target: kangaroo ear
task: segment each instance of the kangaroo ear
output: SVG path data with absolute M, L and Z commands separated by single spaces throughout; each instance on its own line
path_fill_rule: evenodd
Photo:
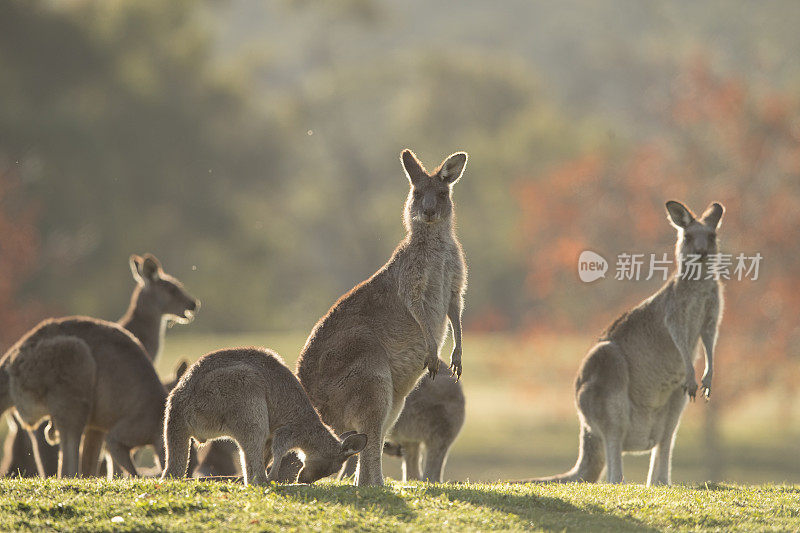
M 438 171 L 438 174 L 445 183 L 452 184 L 458 181 L 461 177 L 465 168 L 468 158 L 467 152 L 458 152 L 451 155 L 443 162 Z
M 355 431 L 349 431 L 342 433 L 339 437 L 339 438 L 342 442 L 343 441 L 350 436 L 353 435 L 357 434 L 357 432 Z
M 135 254 L 130 256 L 129 261 L 130 268 L 134 279 L 137 283 L 144 284 L 144 281 L 142 273 L 143 258 Z
M 722 217 L 725 211 L 724 207 L 720 203 L 714 202 L 707 208 L 700 218 L 700 221 L 709 226 L 714 228 L 718 228 Z
M 364 434 L 355 433 L 348 436 L 342 441 L 341 448 L 341 454 L 345 457 L 349 457 L 363 450 L 367 442 L 367 436 Z
M 146 280 L 153 281 L 157 280 L 161 271 L 161 265 L 157 258 L 150 253 L 144 255 L 141 271 L 142 277 Z
M 404 149 L 401 155 L 401 161 L 407 177 L 412 184 L 416 184 L 421 179 L 428 175 L 424 167 L 413 152 L 408 149 Z
M 188 367 L 188 362 L 184 359 L 182 360 L 181 360 L 177 367 L 175 371 L 175 374 L 176 380 L 179 380 L 183 375 L 186 371 Z
M 666 207 L 668 214 L 668 218 L 673 226 L 677 228 L 686 228 L 694 220 L 694 216 L 689 209 L 679 202 L 675 201 L 669 201 L 666 203 Z

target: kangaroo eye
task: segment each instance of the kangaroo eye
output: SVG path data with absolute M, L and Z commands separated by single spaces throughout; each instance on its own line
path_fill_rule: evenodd
M 422 193 L 418 191 L 414 191 L 413 195 L 414 199 L 419 199 L 422 197 Z
M 446 199 L 448 197 L 448 193 L 444 191 L 439 193 L 439 198 L 442 199 Z

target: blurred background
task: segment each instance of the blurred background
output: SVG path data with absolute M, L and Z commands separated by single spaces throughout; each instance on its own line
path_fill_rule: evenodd
M 204 304 L 194 324 L 170 330 L 159 368 L 166 376 L 180 357 L 194 359 L 217 347 L 251 343 L 275 347 L 292 363 L 314 323 L 342 293 L 381 267 L 402 235 L 401 213 L 408 186 L 397 157 L 410 146 L 430 169 L 455 150 L 468 150 L 471 159 L 455 193 L 459 230 L 471 273 L 465 315 L 464 382 L 468 399 L 466 426 L 450 457 L 448 479 L 507 479 L 559 473 L 571 467 L 577 454 L 577 421 L 572 404 L 573 377 L 581 360 L 607 322 L 657 289 L 659 281 L 578 280 L 577 257 L 588 248 L 611 260 L 620 252 L 670 253 L 676 235 L 665 219 L 664 200 L 679 199 L 698 212 L 714 200 L 728 207 L 720 232 L 723 252 L 763 254 L 758 280 L 728 281 L 711 403 L 690 404 L 676 444 L 675 480 L 800 481 L 800 256 L 797 251 L 800 201 L 800 10 L 793 0 L 760 2 L 527 1 L 435 3 L 419 0 L 253 1 L 170 1 L 7 0 L 0 3 L 0 341 L 4 350 L 39 320 L 52 315 L 85 314 L 116 320 L 125 311 L 133 284 L 127 264 L 130 253 L 153 252 Z M 626 479 L 643 483 L 647 457 L 626 459 Z

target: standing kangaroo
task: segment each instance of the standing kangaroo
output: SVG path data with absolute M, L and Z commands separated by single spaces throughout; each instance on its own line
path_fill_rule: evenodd
M 605 464 L 609 483 L 619 483 L 623 481 L 622 452 L 652 452 L 647 484 L 671 484 L 671 455 L 681 416 L 689 398 L 694 400 L 698 387 L 695 377 L 694 363 L 698 355 L 700 340 L 705 350 L 705 371 L 701 381 L 704 397 L 710 397 L 713 368 L 713 355 L 723 308 L 722 287 L 718 280 L 708 279 L 709 265 L 717 252 L 716 235 L 725 208 L 718 203 L 711 204 L 699 219 L 679 202 L 671 201 L 666 204 L 669 219 L 677 230 L 676 256 L 677 270 L 661 289 L 613 322 L 583 361 L 575 382 L 577 410 L 581 425 L 579 457 L 573 469 L 562 475 L 531 480 L 537 482 L 597 481 Z M 689 265 L 692 259 L 699 259 L 699 269 L 693 272 Z
M 443 472 L 449 450 L 462 428 L 465 418 L 465 399 L 461 384 L 455 377 L 444 375 L 435 380 L 424 375 L 406 399 L 404 407 L 394 426 L 387 435 L 383 454 L 403 458 L 403 480 L 425 480 L 441 483 L 443 479 Z M 343 471 L 344 476 L 355 474 L 356 462 L 351 458 Z M 421 466 L 423 455 L 425 459 L 424 475 Z
M 405 399 L 426 368 L 433 379 L 439 367 L 438 353 L 445 337 L 448 318 L 453 331 L 454 347 L 451 357 L 451 368 L 459 377 L 462 370 L 461 318 L 466 281 L 466 268 L 462 249 L 454 230 L 452 188 L 461 176 L 467 161 L 467 154 L 462 152 L 451 155 L 432 173 L 428 173 L 410 150 L 404 150 L 400 159 L 411 185 L 404 211 L 404 223 L 407 233 L 387 263 L 367 280 L 359 284 L 339 299 L 314 327 L 301 352 L 297 365 L 297 374 L 322 419 L 338 431 L 356 430 L 367 435 L 367 448 L 359 455 L 356 483 L 360 485 L 381 485 L 383 480 L 381 459 L 385 436 L 402 410 Z
M 232 437 L 239 445 L 245 484 L 257 484 L 278 480 L 283 458 L 290 451 L 301 450 L 305 456 L 298 478 L 301 483 L 310 483 L 340 470 L 344 461 L 364 448 L 368 438 L 362 434 L 346 434 L 341 441 L 324 425 L 297 379 L 275 352 L 257 348 L 242 348 L 215 351 L 204 356 L 191 366 L 168 397 L 163 439 L 166 443 L 166 467 L 161 478 L 186 476 L 191 437 L 201 442 L 222 437 Z M 265 470 L 271 456 L 273 464 L 268 477 Z
M 151 361 L 155 362 L 162 350 L 166 327 L 169 322 L 187 324 L 193 320 L 194 314 L 200 307 L 200 302 L 188 293 L 178 279 L 164 272 L 160 263 L 156 257 L 146 253 L 143 258 L 135 254 L 130 257 L 130 267 L 136 284 L 130 300 L 129 308 L 117 323 L 139 339 Z
M 136 285 L 132 294 L 128 310 L 117 323 L 135 336 L 143 345 L 150 360 L 155 361 L 162 347 L 167 322 L 172 321 L 184 324 L 191 322 L 200 302 L 187 293 L 179 280 L 165 273 L 156 257 L 147 253 L 143 257 L 132 255 L 129 262 Z M 58 454 L 57 446 L 47 442 L 44 427 L 30 433 L 20 426 L 15 417 L 9 417 L 10 430 L 6 440 L 5 449 L 11 452 L 4 456 L 2 471 L 3 475 L 16 472 L 36 476 L 37 466 L 34 458 L 33 443 L 37 446 L 41 467 L 37 470 L 40 476 L 51 476 L 57 474 Z M 87 428 L 88 439 L 97 439 L 93 429 Z M 35 439 L 37 443 L 24 442 L 29 439 Z
M 36 326 L 7 351 L 0 362 L 0 412 L 14 406 L 21 421 L 29 428 L 35 427 L 47 416 L 60 437 L 58 476 L 96 475 L 103 437 L 111 457 L 130 474 L 137 475 L 130 456 L 132 448 L 152 444 L 163 465 L 163 450 L 161 424 L 166 397 L 166 393 L 141 343 L 127 331 L 117 324 L 87 317 L 69 317 L 45 320 Z

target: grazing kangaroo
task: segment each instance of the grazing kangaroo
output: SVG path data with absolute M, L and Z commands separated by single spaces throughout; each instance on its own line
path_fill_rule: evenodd
M 129 263 L 134 279 L 137 283 L 131 296 L 129 308 L 117 323 L 126 329 L 142 342 L 150 361 L 155 361 L 162 347 L 167 322 L 171 321 L 183 324 L 189 323 L 200 305 L 199 301 L 187 293 L 180 281 L 164 272 L 158 259 L 149 253 L 143 256 L 131 255 Z M 35 439 L 42 465 L 38 474 L 45 477 L 57 474 L 58 455 L 57 446 L 46 441 L 44 428 L 30 433 L 20 426 L 14 417 L 9 417 L 9 424 L 11 428 L 6 438 L 4 464 L 0 471 L 5 474 L 18 471 L 24 475 L 37 475 L 37 468 L 30 469 L 30 460 L 35 465 L 33 454 L 33 443 L 24 441 Z M 56 435 L 51 435 L 51 441 L 57 441 Z M 96 436 L 90 435 L 90 439 Z
M 311 483 L 338 471 L 349 457 L 361 451 L 368 441 L 364 434 L 345 434 L 341 442 L 321 420 L 296 377 L 275 352 L 257 348 L 240 348 L 215 351 L 202 357 L 190 367 L 170 394 L 167 402 L 164 436 L 166 444 L 166 466 L 162 477 L 184 477 L 187 473 L 187 460 L 191 438 L 202 442 L 222 437 L 231 437 L 238 443 L 245 484 L 258 484 L 278 480 L 283 458 L 289 451 L 300 450 L 305 456 L 298 478 L 301 483 Z M 270 474 L 266 476 L 266 467 L 271 457 L 274 461 Z
M 444 468 L 449 450 L 462 428 L 465 418 L 465 399 L 460 382 L 453 376 L 444 375 L 435 380 L 424 375 L 406 399 L 404 407 L 396 423 L 387 435 L 383 453 L 403 458 L 403 480 L 427 480 L 433 482 L 442 482 Z M 357 463 L 351 458 L 343 471 L 343 476 L 354 475 Z M 423 454 L 425 459 L 424 472 L 421 468 Z
M 622 452 L 652 452 L 647 484 L 671 484 L 671 456 L 679 422 L 688 398 L 694 400 L 698 387 L 695 377 L 694 362 L 698 354 L 700 340 L 705 350 L 705 371 L 701 381 L 704 397 L 710 397 L 713 368 L 713 355 L 723 308 L 722 287 L 720 281 L 706 278 L 717 250 L 716 235 L 725 208 L 718 203 L 711 204 L 699 219 L 679 202 L 671 201 L 666 204 L 669 219 L 679 232 L 676 247 L 677 270 L 661 289 L 613 322 L 583 361 L 575 382 L 576 404 L 581 425 L 579 457 L 573 469 L 562 475 L 531 480 L 537 482 L 597 481 L 605 464 L 609 483 L 619 483 L 623 481 Z M 698 258 L 699 270 L 693 272 L 688 264 Z
M 468 154 L 461 152 L 450 155 L 433 173 L 428 173 L 410 150 L 405 150 L 400 158 L 411 185 L 404 211 L 404 223 L 407 233 L 387 263 L 371 277 L 340 298 L 318 322 L 308 338 L 297 363 L 297 374 L 322 419 L 338 431 L 356 430 L 367 435 L 367 448 L 359 455 L 356 483 L 360 485 L 379 485 L 383 483 L 381 459 L 385 436 L 396 420 L 408 395 L 426 368 L 433 379 L 437 374 L 439 363 L 438 353 L 445 337 L 448 318 L 455 338 L 450 368 L 460 377 L 462 369 L 461 318 L 466 281 L 466 268 L 462 249 L 454 230 L 452 186 L 462 176 Z
M 78 474 L 95 476 L 104 436 L 108 451 L 116 462 L 132 475 L 137 475 L 130 456 L 132 448 L 152 444 L 163 465 L 162 422 L 166 393 L 141 343 L 127 331 L 117 324 L 87 317 L 68 317 L 45 320 L 36 326 L 7 351 L 0 362 L 0 412 L 14 406 L 26 429 L 37 427 L 44 418 L 49 417 L 60 438 L 58 477 L 70 477 Z

